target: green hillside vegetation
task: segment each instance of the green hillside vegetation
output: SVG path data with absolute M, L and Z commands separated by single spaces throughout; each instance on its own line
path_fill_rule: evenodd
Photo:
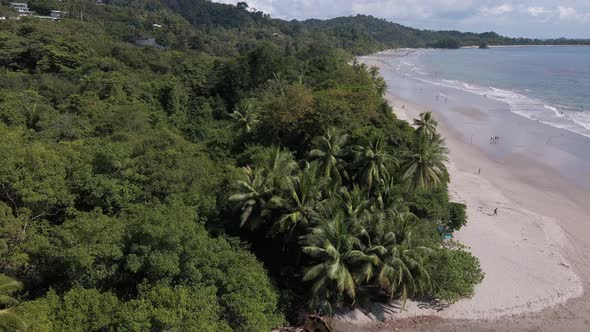
M 30 1 L 31 8 L 43 13 L 53 8 L 69 11 L 70 17 L 57 22 L 26 18 L 0 21 L 0 268 L 1 279 L 0 330 L 61 331 L 268 331 L 277 326 L 300 323 L 307 313 L 325 314 L 373 301 L 431 299 L 452 302 L 471 295 L 483 276 L 478 260 L 464 247 L 443 237 L 467 224 L 466 205 L 449 201 L 448 151 L 430 112 L 423 114 L 411 125 L 397 119 L 383 97 L 388 87 L 376 69 L 354 62 L 354 56 L 395 46 L 434 47 L 537 42 L 532 40 L 503 38 L 493 33 L 477 34 L 416 30 L 366 16 L 320 21 L 286 22 L 249 10 L 246 3 L 233 6 L 201 1 L 114 0 L 101 7 L 90 1 Z M 154 37 L 159 47 L 138 47 L 135 41 Z

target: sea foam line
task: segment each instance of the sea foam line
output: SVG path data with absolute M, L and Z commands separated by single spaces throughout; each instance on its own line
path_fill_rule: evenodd
M 408 77 L 428 84 L 450 88 L 483 96 L 505 103 L 509 106 L 509 110 L 514 113 L 532 120 L 537 121 L 584 136 L 590 137 L 590 115 L 580 111 L 562 110 L 519 92 L 501 89 L 494 87 L 485 87 L 470 83 L 454 80 L 443 79 L 440 81 L 435 81 L 413 75 L 416 71 L 417 66 L 413 63 L 408 63 L 408 61 L 403 61 L 406 66 L 412 68 L 409 73 L 403 72 L 399 66 L 396 68 L 398 72 Z

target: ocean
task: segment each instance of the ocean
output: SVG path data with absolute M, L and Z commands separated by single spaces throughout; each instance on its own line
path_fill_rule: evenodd
M 507 103 L 511 111 L 522 116 L 590 137 L 590 47 L 555 46 L 557 47 L 502 47 L 486 49 L 469 48 L 454 50 L 403 50 L 407 55 L 386 60 L 398 73 L 431 84 L 454 88 L 495 99 Z

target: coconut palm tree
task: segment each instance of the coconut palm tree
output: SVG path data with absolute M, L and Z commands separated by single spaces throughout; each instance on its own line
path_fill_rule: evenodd
M 367 199 L 366 191 L 365 191 L 357 184 L 353 184 L 351 191 L 347 187 L 342 187 L 339 191 L 338 200 L 340 204 L 338 207 L 339 210 L 344 210 L 348 217 L 354 220 L 358 219 L 364 212 L 370 208 L 371 201 Z
M 233 113 L 229 116 L 234 120 L 234 127 L 239 133 L 243 134 L 247 134 L 251 132 L 259 122 L 256 108 L 252 102 L 248 100 L 242 100 L 235 108 Z
M 286 181 L 298 167 L 296 162 L 294 161 L 292 153 L 279 147 L 273 147 L 267 154 L 257 167 L 253 168 L 249 166 L 242 168 L 247 179 L 237 182 L 238 188 L 237 192 L 229 197 L 229 201 L 240 202 L 242 211 L 240 222 L 241 228 L 248 222 L 253 229 L 262 221 L 262 217 L 268 213 L 267 208 L 269 201 L 278 201 L 276 195 L 283 189 L 287 187 Z
M 370 253 L 377 255 L 379 259 L 375 267 L 377 271 L 375 280 L 376 284 L 385 290 L 391 298 L 397 295 L 401 296 L 402 302 L 402 311 L 405 306 L 407 298 L 424 294 L 431 289 L 432 285 L 426 264 L 426 258 L 433 252 L 431 248 L 419 245 L 413 238 L 412 231 L 416 221 L 416 217 L 407 211 L 394 215 L 390 215 L 386 218 L 378 218 L 374 224 L 369 228 L 372 240 Z
M 434 188 L 443 182 L 446 171 L 445 163 L 448 162 L 448 150 L 445 145 L 444 139 L 437 134 L 429 138 L 419 139 L 413 151 L 408 152 L 403 158 L 401 168 L 403 172 L 402 179 L 408 182 L 410 190 Z
M 11 294 L 16 291 L 21 290 L 23 287 L 22 283 L 14 279 L 4 275 L 0 275 L 0 307 L 4 308 L 0 310 L 0 330 L 5 331 L 27 331 L 27 326 L 24 320 L 18 313 L 14 311 L 13 306 L 18 304 L 17 300 L 11 297 Z
M 323 176 L 333 179 L 338 185 L 342 184 L 342 177 L 347 178 L 348 176 L 344 167 L 342 158 L 346 153 L 345 146 L 349 137 L 348 135 L 342 135 L 333 128 L 329 128 L 323 136 L 316 138 L 313 142 L 313 149 L 309 152 L 310 157 L 318 162 L 320 166 L 320 171 Z
M 286 184 L 286 179 L 292 175 L 299 168 L 292 153 L 286 149 L 276 146 L 277 147 L 272 147 L 259 166 L 264 169 L 264 175 L 269 179 L 267 179 L 274 189 L 278 190 L 284 188 Z
M 396 158 L 385 151 L 385 145 L 381 136 L 378 136 L 369 141 L 366 145 L 357 147 L 356 161 L 360 167 L 360 169 L 356 177 L 362 185 L 366 186 L 368 195 L 370 195 L 375 185 L 388 181 L 390 176 L 388 168 L 397 164 Z
M 242 204 L 241 208 L 240 227 L 242 227 L 248 222 L 257 221 L 250 226 L 255 227 L 260 221 L 260 215 L 267 205 L 267 200 L 272 194 L 272 188 L 268 184 L 267 178 L 263 172 L 263 169 L 254 169 L 248 166 L 243 168 L 243 171 L 246 177 L 246 180 L 238 181 L 238 192 L 230 196 L 228 200 L 235 202 L 239 202 Z M 252 212 L 257 211 L 257 213 Z
M 371 75 L 371 79 L 375 80 L 378 76 L 379 72 L 379 68 L 376 66 L 371 66 L 369 69 L 369 74 Z
M 388 85 L 387 87 L 387 83 L 383 77 L 382 77 L 379 76 L 374 79 L 373 80 L 373 85 L 376 93 L 380 96 L 384 96 L 387 91 Z
M 269 90 L 283 97 L 285 96 L 285 92 L 287 87 L 289 83 L 284 77 L 281 73 L 273 73 L 273 77 L 269 80 L 268 84 L 269 86 Z
M 424 112 L 420 114 L 420 119 L 414 119 L 414 124 L 417 128 L 417 133 L 418 131 L 419 136 L 424 136 L 428 138 L 433 137 L 436 133 L 436 128 L 438 124 L 437 122 L 433 117 L 431 112 Z
M 332 302 L 336 299 L 346 297 L 354 302 L 356 294 L 358 276 L 363 274 L 358 272 L 368 262 L 377 264 L 377 256 L 372 257 L 359 250 L 360 242 L 354 231 L 353 223 L 347 222 L 344 214 L 339 213 L 329 220 L 323 220 L 306 235 L 301 238 L 304 253 L 310 256 L 315 263 L 305 270 L 303 280 L 312 282 L 312 305 L 324 304 Z
M 318 204 L 322 199 L 322 189 L 326 186 L 328 182 L 326 178 L 318 177 L 317 164 L 311 164 L 304 170 L 299 172 L 297 175 L 287 178 L 287 184 L 284 193 L 285 198 L 277 197 L 270 201 L 273 207 L 286 211 L 275 224 L 275 231 L 281 232 L 293 231 L 299 225 L 308 227 L 312 219 L 316 214 L 316 209 Z

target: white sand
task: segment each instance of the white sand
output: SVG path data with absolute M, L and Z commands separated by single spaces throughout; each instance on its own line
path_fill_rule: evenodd
M 455 319 L 480 320 L 497 320 L 516 315 L 542 310 L 583 294 L 582 280 L 577 276 L 571 263 L 566 260 L 567 253 L 584 251 L 580 245 L 571 241 L 571 234 L 564 232 L 555 216 L 570 214 L 568 218 L 578 222 L 586 212 L 577 210 L 563 198 L 549 192 L 541 192 L 516 178 L 513 170 L 488 160 L 483 153 L 453 137 L 449 128 L 442 122 L 439 129 L 447 139 L 452 163 L 447 166 L 451 175 L 450 192 L 453 200 L 468 205 L 468 225 L 455 234 L 455 238 L 471 248 L 471 252 L 480 259 L 482 268 L 486 275 L 484 281 L 476 287 L 475 295 L 470 299 L 465 299 L 441 310 L 419 307 L 420 303 L 408 302 L 406 310 L 400 313 L 398 302 L 386 306 L 374 305 L 369 312 L 359 309 L 337 318 L 344 325 L 356 328 L 346 330 L 356 330 L 374 323 L 424 315 Z M 409 120 L 415 118 L 420 112 L 427 111 L 408 101 L 400 100 L 387 95 L 399 119 Z M 378 59 L 364 59 L 368 65 L 380 65 Z M 498 216 L 492 216 L 494 208 L 498 208 Z M 482 175 L 476 174 L 481 166 Z M 581 311 L 588 306 L 583 305 Z

